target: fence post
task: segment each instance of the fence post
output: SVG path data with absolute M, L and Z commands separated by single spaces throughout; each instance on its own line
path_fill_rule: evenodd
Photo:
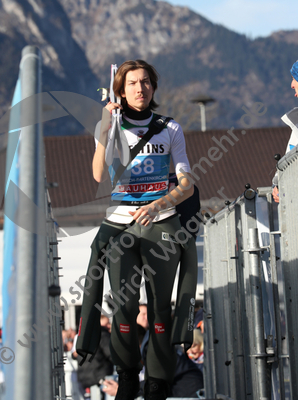
M 28 348 L 17 344 L 15 364 L 15 377 L 14 400 L 36 400 L 42 398 L 46 400 L 53 400 L 51 381 L 50 347 L 49 326 L 45 320 L 48 307 L 46 249 L 46 224 L 44 194 L 44 166 L 43 139 L 41 123 L 41 111 L 40 96 L 35 96 L 28 109 L 27 103 L 22 101 L 21 110 L 21 125 L 25 125 L 24 120 L 30 113 L 30 120 L 36 124 L 24 126 L 21 131 L 21 141 L 19 159 L 20 168 L 19 193 L 19 212 L 20 220 L 25 224 L 25 228 L 18 227 L 17 279 L 16 330 L 16 337 L 26 343 L 25 334 L 34 340 L 27 340 Z M 38 94 L 41 90 L 41 57 L 38 48 L 34 46 L 28 46 L 23 49 L 20 68 L 22 99 Z
M 257 230 L 256 228 L 250 228 L 248 232 L 248 247 L 250 266 L 250 277 L 251 297 L 252 307 L 253 327 L 252 332 L 254 339 L 254 348 L 255 354 L 249 354 L 255 361 L 256 370 L 258 379 L 257 380 L 257 385 L 259 398 L 264 400 L 266 399 L 270 400 L 269 395 L 270 391 L 269 388 L 270 386 L 267 371 L 267 355 L 265 349 L 263 315 L 262 298 L 262 289 L 260 277 L 260 267 L 259 246 Z
M 50 329 L 51 335 L 51 359 L 53 375 L 53 380 L 52 382 L 54 395 L 58 398 L 65 398 L 64 362 L 64 352 L 62 340 L 62 334 L 61 317 L 62 315 L 60 301 L 59 271 L 58 262 L 58 246 L 59 242 L 57 238 L 57 225 L 53 217 L 50 198 L 47 192 L 46 199 L 47 221 L 48 241 L 47 245 L 48 261 L 48 281 L 51 288 L 51 295 L 49 299 L 50 309 L 57 315 L 54 315 Z
M 285 399 L 285 387 L 284 378 L 285 380 L 284 372 L 282 344 L 281 319 L 281 314 L 280 299 L 278 289 L 278 281 L 277 264 L 275 242 L 275 235 L 280 234 L 275 230 L 274 221 L 274 212 L 272 195 L 271 192 L 266 195 L 267 199 L 269 215 L 270 239 L 270 263 L 272 274 L 273 295 L 274 301 L 274 307 L 276 335 L 276 354 L 278 366 L 280 397 L 281 399 Z
M 215 364 L 214 345 L 213 324 L 212 317 L 213 319 L 212 308 L 212 297 L 211 292 L 212 286 L 212 282 L 211 278 L 212 274 L 212 267 L 210 257 L 209 239 L 208 234 L 207 226 L 205 226 L 204 241 L 204 266 L 203 270 L 204 290 L 204 310 L 205 308 L 204 317 L 204 338 L 204 386 L 206 395 L 211 398 L 215 396 L 216 390 L 216 377 Z

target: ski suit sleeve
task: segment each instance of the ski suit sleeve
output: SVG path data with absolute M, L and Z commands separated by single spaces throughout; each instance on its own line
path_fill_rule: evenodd
M 186 152 L 186 147 L 184 135 L 181 127 L 176 121 L 172 120 L 168 124 L 168 129 L 170 137 L 171 143 L 171 154 L 175 168 L 175 173 L 179 175 L 181 167 L 185 172 L 190 172 L 191 170 Z

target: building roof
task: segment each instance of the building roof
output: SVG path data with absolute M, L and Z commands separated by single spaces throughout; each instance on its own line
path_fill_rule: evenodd
M 196 164 L 200 164 L 205 169 L 202 171 L 197 167 L 193 170 L 198 172 L 197 174 L 200 179 L 197 184 L 200 190 L 201 199 L 206 200 L 216 196 L 218 190 L 224 187 L 223 193 L 230 199 L 234 199 L 244 191 L 245 184 L 250 183 L 251 187 L 255 189 L 262 186 L 271 186 L 271 182 L 276 170 L 276 162 L 274 155 L 278 153 L 284 155 L 287 143 L 290 136 L 291 130 L 286 127 L 276 127 L 274 128 L 266 128 L 250 129 L 246 131 L 238 129 L 230 131 L 232 135 L 225 130 L 218 130 L 202 132 L 192 132 L 186 135 L 186 148 L 189 160 L 192 167 Z
M 277 153 L 283 155 L 290 136 L 290 129 L 286 127 L 275 127 L 273 128 L 260 128 L 244 131 L 239 129 L 233 130 L 221 130 L 188 132 L 185 136 L 187 153 L 192 170 L 192 174 L 200 191 L 200 197 L 203 203 L 207 204 L 210 199 L 216 197 L 223 203 L 223 197 L 233 200 L 239 196 L 245 189 L 245 184 L 250 183 L 252 188 L 271 186 L 271 182 L 276 170 L 276 161 L 273 156 Z M 92 177 L 92 159 L 94 152 L 94 139 L 90 134 L 81 136 L 45 137 L 46 174 L 48 183 L 58 183 L 59 187 L 49 189 L 54 214 L 60 225 L 94 225 L 100 223 L 105 214 L 105 210 L 109 202 L 109 195 L 112 187 L 108 181 L 98 185 Z M 4 187 L 4 174 L 0 175 L 0 184 Z M 3 153 L 0 157 L 0 165 L 4 165 Z M 218 194 L 219 190 L 223 195 Z
M 47 180 L 50 184 L 57 183 L 59 187 L 49 188 L 50 196 L 55 217 L 60 221 L 62 218 L 64 224 L 68 225 L 75 219 L 76 223 L 84 225 L 89 222 L 92 225 L 99 222 L 104 218 L 106 209 L 109 202 L 111 187 L 109 181 L 99 184 L 93 179 L 92 170 L 92 160 L 95 148 L 93 135 L 80 135 L 78 136 L 50 137 L 45 138 L 45 151 Z

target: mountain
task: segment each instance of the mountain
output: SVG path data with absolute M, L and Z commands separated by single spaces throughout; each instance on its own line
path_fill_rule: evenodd
M 158 112 L 175 117 L 185 130 L 200 129 L 199 106 L 189 101 L 202 93 L 218 100 L 207 108 L 207 128 L 218 128 L 242 127 L 243 105 L 248 111 L 255 102 L 262 102 L 267 109 L 265 114 L 252 120 L 253 126 L 275 126 L 281 124 L 280 117 L 296 105 L 290 85 L 291 79 L 289 69 L 298 56 L 298 31 L 276 32 L 268 37 L 253 40 L 211 22 L 185 7 L 174 7 L 164 1 L 143 0 L 0 0 L 0 68 L 0 116 L 9 108 L 17 76 L 21 50 L 27 44 L 34 44 L 40 48 L 43 58 L 43 90 L 61 90 L 75 92 L 99 100 L 98 87 L 109 86 L 110 63 L 120 64 L 127 59 L 142 58 L 153 64 L 161 74 L 156 99 L 160 105 Z M 48 125 L 47 134 L 78 134 L 81 129 L 74 121 L 63 120 Z

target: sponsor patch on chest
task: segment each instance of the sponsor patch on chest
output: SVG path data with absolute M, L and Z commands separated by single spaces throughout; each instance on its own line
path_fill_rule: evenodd
M 170 234 L 165 232 L 162 232 L 162 240 L 167 241 L 168 241 L 178 244 L 178 243 L 173 235 Z

